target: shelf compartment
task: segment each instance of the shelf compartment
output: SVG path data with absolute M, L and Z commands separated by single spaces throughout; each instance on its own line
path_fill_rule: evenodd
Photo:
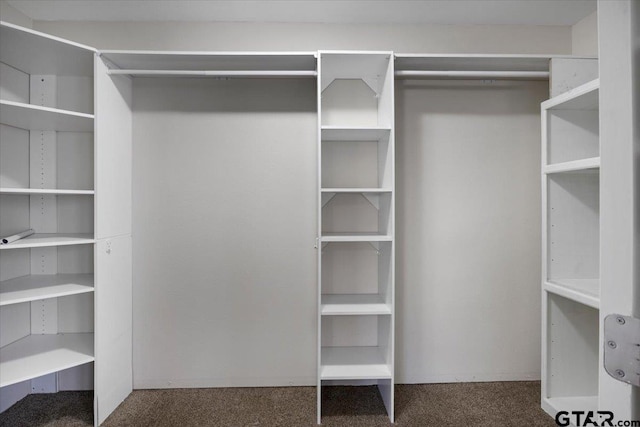
M 338 315 L 388 315 L 392 313 L 391 307 L 384 299 L 382 295 L 374 294 L 323 294 L 321 300 L 321 315 L 325 316 Z
M 92 234 L 65 234 L 59 233 L 55 234 L 37 233 L 28 237 L 9 244 L 0 245 L 0 250 L 18 249 L 27 248 L 44 247 L 59 246 L 76 245 L 91 244 L 96 243 Z
M 94 71 L 94 56 L 96 49 L 43 33 L 11 24 L 6 22 L 0 22 L 0 61 L 28 74 L 43 75 L 92 76 Z
M 375 142 L 389 138 L 391 130 L 389 127 L 352 127 L 330 126 L 321 126 L 321 141 L 335 141 L 339 142 L 348 141 L 354 141 Z
M 543 133 L 547 164 L 552 165 L 596 158 L 600 156 L 599 125 L 598 80 L 594 80 L 542 103 Z M 578 163 L 576 166 L 585 166 Z M 576 167 L 570 163 L 568 166 Z
M 321 242 L 373 242 L 392 241 L 393 237 L 390 235 L 378 233 L 371 233 L 364 232 L 360 233 L 324 233 L 321 237 Z
M 55 275 L 31 275 L 23 276 L 0 282 L 0 306 L 22 303 L 26 302 L 92 292 L 94 291 L 94 281 L 93 274 L 57 274 Z
M 94 360 L 94 344 L 93 333 L 73 333 L 71 334 L 43 335 L 30 335 L 0 349 L 0 388 L 13 384 L 95 361 Z
M 388 363 L 386 361 L 381 348 L 377 347 L 357 347 L 322 347 L 321 352 L 321 380 L 356 380 L 379 379 L 392 379 L 392 373 Z
M 4 100 L 0 100 L 0 110 L 1 124 L 28 130 L 52 131 L 73 132 L 93 132 L 94 128 L 94 116 L 90 114 L 39 106 L 23 103 Z
M 598 170 L 600 167 L 600 157 L 594 157 L 590 158 L 560 163 L 551 164 L 544 167 L 544 173 L 548 174 L 563 173 L 576 172 L 580 172 Z
M 600 259 L 600 251 L 599 174 L 596 170 L 579 173 L 567 173 L 547 175 L 546 234 L 546 251 L 547 275 L 544 279 L 548 282 L 571 280 L 595 279 L 600 277 L 599 265 Z
M 544 295 L 544 305 L 547 311 L 544 315 L 543 342 L 546 347 L 546 352 L 543 364 L 543 398 L 556 403 L 571 401 L 573 397 L 588 396 L 597 396 L 599 386 L 599 353 L 600 347 L 599 324 L 599 310 L 547 291 Z
M 599 106 L 599 79 L 595 79 L 577 87 L 560 95 L 543 102 L 541 105 L 543 109 L 552 110 L 598 110 Z
M 96 191 L 92 190 L 79 190 L 57 189 L 46 189 L 24 188 L 0 188 L 0 194 L 13 195 L 94 195 Z
M 599 294 L 600 292 L 600 283 L 599 279 L 556 279 L 545 282 L 544 289 L 550 292 L 564 297 L 570 300 L 595 308 L 599 308 L 600 300 Z

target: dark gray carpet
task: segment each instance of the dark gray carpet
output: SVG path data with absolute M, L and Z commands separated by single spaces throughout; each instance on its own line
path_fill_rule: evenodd
M 314 387 L 284 387 L 280 388 L 245 388 L 138 390 L 133 392 L 105 422 L 104 426 L 292 426 L 314 426 L 316 419 L 316 395 Z M 475 383 L 404 385 L 396 385 L 396 425 L 422 427 L 465 426 L 532 426 L 554 427 L 554 421 L 540 409 L 540 382 L 498 382 L 494 383 Z M 31 395 L 21 401 L 0 416 L 0 426 L 22 427 L 51 426 L 90 426 L 92 422 L 92 392 L 62 392 L 54 395 Z M 323 426 L 336 426 L 373 427 L 390 425 L 383 404 L 375 387 L 325 387 L 323 394 Z

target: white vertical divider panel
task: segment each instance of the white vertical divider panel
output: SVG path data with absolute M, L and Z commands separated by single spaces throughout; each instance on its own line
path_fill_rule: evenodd
M 126 76 L 107 76 L 107 68 L 101 59 L 97 57 L 95 73 L 95 168 L 95 210 L 96 214 L 95 237 L 97 239 L 131 234 L 131 221 L 132 191 L 131 183 L 132 171 L 132 79 Z
M 29 150 L 30 161 L 29 166 L 30 188 L 45 189 L 56 188 L 57 177 L 56 144 L 56 131 L 31 130 L 30 133 Z M 30 200 L 30 227 L 39 233 L 56 233 L 58 228 L 57 213 L 57 200 L 55 195 L 31 195 Z M 58 330 L 58 300 L 54 298 L 31 302 L 31 334 L 56 334 Z M 57 93 L 57 78 L 53 75 L 30 75 L 30 104 L 48 107 L 56 107 Z M 31 248 L 31 274 L 56 274 L 58 264 L 56 247 Z M 57 372 L 31 380 L 31 393 L 52 393 L 58 391 L 57 382 Z
M 638 270 L 640 253 L 639 196 L 640 171 L 638 154 L 640 150 L 639 108 L 640 96 L 640 67 L 638 55 L 640 48 L 640 4 L 633 0 L 599 0 L 598 5 L 598 14 L 600 65 L 600 102 L 601 174 L 601 279 L 600 311 L 601 331 L 604 317 L 612 313 L 640 317 L 640 286 L 638 280 Z M 600 409 L 613 411 L 617 420 L 630 420 L 640 418 L 640 391 L 628 384 L 612 379 L 601 366 L 599 385 Z M 602 348 L 603 336 L 601 332 L 600 343 Z
M 99 426 L 131 392 L 133 383 L 132 358 L 132 253 L 131 236 L 120 236 L 112 239 L 99 239 L 96 245 L 95 279 L 96 283 L 95 338 L 95 381 L 94 416 Z
M 125 76 L 108 76 L 106 66 L 98 55 L 95 62 L 95 133 L 95 231 L 96 239 L 94 268 L 95 282 L 95 361 L 94 370 L 95 380 L 94 415 L 96 424 L 101 424 L 111 413 L 132 391 L 133 378 L 132 369 L 132 267 L 131 222 L 132 124 L 132 80 Z
M 379 174 L 383 175 L 382 185 L 387 186 L 391 189 L 391 199 L 386 211 L 381 207 L 380 212 L 380 221 L 384 221 L 386 233 L 392 237 L 390 244 L 390 255 L 385 253 L 385 250 L 380 250 L 379 263 L 381 277 L 388 277 L 389 284 L 387 297 L 391 307 L 391 313 L 388 320 L 380 318 L 378 328 L 379 340 L 378 345 L 383 347 L 381 340 L 389 340 L 386 344 L 386 358 L 391 374 L 391 380 L 378 380 L 378 388 L 388 413 L 390 421 L 393 423 L 395 419 L 394 406 L 395 362 L 395 256 L 395 145 L 394 137 L 395 107 L 395 78 L 394 55 L 390 54 L 387 69 L 379 96 L 378 113 L 378 124 L 382 126 L 389 126 L 390 130 L 389 138 L 385 153 L 379 155 L 379 159 L 384 156 L 386 160 L 384 166 L 379 163 Z
M 317 149 L 317 233 L 318 239 L 316 240 L 317 260 L 317 327 L 317 352 L 316 356 L 317 374 L 317 424 L 321 424 L 321 405 L 322 399 L 321 392 L 321 357 L 322 343 L 321 326 L 322 320 L 321 316 L 322 282 L 322 253 L 323 247 L 319 238 L 322 232 L 322 194 L 321 190 L 322 186 L 322 139 L 321 134 L 322 122 L 322 84 L 321 77 L 322 75 L 320 55 L 318 52 L 317 57 Z

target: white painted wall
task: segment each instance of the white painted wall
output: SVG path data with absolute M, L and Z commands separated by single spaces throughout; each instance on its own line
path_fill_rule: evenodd
M 315 256 L 316 174 L 316 88 L 314 80 L 257 80 L 159 79 L 137 79 L 134 85 L 133 247 L 134 275 L 134 387 L 255 386 L 315 383 L 316 260 Z
M 399 382 L 439 382 L 538 379 L 540 362 L 540 164 L 540 102 L 548 97 L 548 86 L 545 82 L 511 83 L 405 81 L 396 86 L 397 206 L 397 238 L 396 293 L 397 297 L 396 366 Z
M 33 24 L 36 29 L 103 49 L 213 50 L 302 50 L 339 49 L 388 50 L 407 53 L 415 52 L 510 53 L 571 54 L 571 28 L 560 26 L 493 26 L 471 25 L 368 25 L 324 24 L 188 23 L 181 22 L 165 23 L 132 22 L 122 23 L 88 22 L 48 22 L 38 21 Z
M 315 104 L 313 83 L 284 81 L 147 80 L 137 80 L 134 89 L 134 387 L 313 384 L 315 380 L 315 178 Z M 403 83 L 397 89 L 398 251 L 397 381 L 403 382 L 498 380 L 539 378 L 540 281 L 539 102 L 548 95 L 546 83 L 490 84 L 449 82 L 438 85 Z M 411 26 L 256 24 L 152 24 L 36 22 L 35 28 L 100 48 L 217 50 L 393 49 L 399 52 L 571 53 L 570 27 Z M 187 236 L 167 244 L 166 235 Z
M 598 56 L 598 35 L 597 12 L 594 12 L 575 24 L 571 27 L 572 49 L 572 55 Z
M 25 27 L 29 28 L 33 28 L 33 20 L 12 6 L 5 0 L 0 0 L 0 19 L 3 21 L 8 22 Z

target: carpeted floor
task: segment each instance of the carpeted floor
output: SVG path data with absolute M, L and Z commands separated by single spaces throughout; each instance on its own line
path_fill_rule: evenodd
M 282 388 L 243 388 L 140 390 L 134 391 L 104 423 L 104 427 L 119 426 L 239 426 L 314 426 L 316 419 L 316 396 L 314 387 L 286 387 Z M 436 427 L 455 426 L 501 426 L 554 427 L 556 423 L 540 409 L 540 382 L 499 382 L 495 383 L 468 383 L 412 385 L 396 385 L 396 426 Z M 63 392 L 52 395 L 31 395 L 19 402 L 0 416 L 0 426 L 22 427 L 53 426 L 92 426 L 92 392 Z M 383 404 L 375 387 L 326 387 L 323 394 L 323 426 L 390 426 Z

